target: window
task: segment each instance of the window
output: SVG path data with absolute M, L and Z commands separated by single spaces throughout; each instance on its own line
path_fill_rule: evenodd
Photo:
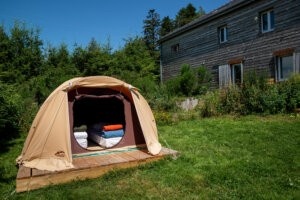
M 243 74 L 242 64 L 240 62 L 239 64 L 235 64 L 231 65 L 231 83 L 234 85 L 239 85 L 243 82 L 243 78 L 242 74 Z
M 242 63 L 238 63 L 236 64 L 228 65 L 223 65 L 219 66 L 219 87 L 221 88 L 228 87 L 230 84 L 235 85 L 240 85 L 243 81 L 243 67 Z
M 293 55 L 289 55 L 287 56 L 277 57 L 277 79 L 278 81 L 282 81 L 287 79 L 295 72 L 293 62 Z
M 174 53 L 180 52 L 179 51 L 179 44 L 176 44 L 171 46 L 171 52 Z
M 274 11 L 272 10 L 271 10 L 261 13 L 261 29 L 262 33 L 269 32 L 273 30 L 274 30 Z
M 219 30 L 219 42 L 222 43 L 227 42 L 227 26 L 222 26 L 224 27 L 220 27 Z

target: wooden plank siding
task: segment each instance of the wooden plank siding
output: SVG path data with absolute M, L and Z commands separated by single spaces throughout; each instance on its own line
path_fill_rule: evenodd
M 213 76 L 212 87 L 218 87 L 219 76 L 218 73 L 218 66 L 226 64 L 232 59 L 243 58 L 243 68 L 244 74 L 251 70 L 267 73 L 270 78 L 275 78 L 274 57 L 273 52 L 283 49 L 289 48 L 293 48 L 296 52 L 300 52 L 300 0 L 235 0 L 202 18 L 197 19 L 189 24 L 171 33 L 160 39 L 161 51 L 161 78 L 164 81 L 179 74 L 182 64 L 188 64 L 195 68 L 203 64 L 207 69 L 211 71 Z M 273 9 L 275 22 L 274 30 L 266 33 L 261 33 L 261 13 L 269 9 Z M 227 42 L 223 43 L 219 43 L 218 28 L 225 25 L 227 26 Z M 180 46 L 178 52 L 172 52 L 171 46 L 177 44 Z

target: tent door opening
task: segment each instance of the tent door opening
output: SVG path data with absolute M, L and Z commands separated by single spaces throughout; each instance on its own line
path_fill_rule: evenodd
M 121 94 L 116 94 L 94 95 L 86 94 L 84 95 L 80 95 L 74 96 L 74 100 L 69 108 L 71 109 L 73 118 L 70 120 L 71 134 L 71 141 L 72 153 L 84 153 L 88 151 L 101 150 L 126 146 L 145 144 L 145 142 L 134 106 Z M 112 131 L 103 135 L 103 126 L 109 126 L 112 125 L 117 125 L 122 127 Z M 81 138 L 85 136 L 77 135 L 78 127 L 86 128 L 87 138 Z

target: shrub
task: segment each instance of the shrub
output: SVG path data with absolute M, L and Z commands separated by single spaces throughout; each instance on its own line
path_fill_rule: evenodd
M 165 87 L 167 88 L 166 91 L 169 94 L 167 95 L 174 96 L 178 96 L 182 95 L 182 93 L 180 89 L 180 77 L 178 76 L 179 77 L 174 77 L 170 79 L 165 82 Z
M 268 89 L 267 81 L 265 73 L 262 73 L 258 74 L 254 71 L 249 71 L 249 72 L 245 74 L 244 80 L 242 85 L 241 88 L 241 103 L 243 107 L 241 114 L 259 113 L 263 113 L 264 111 L 264 103 L 263 96 L 264 94 Z
M 211 75 L 209 71 L 203 66 L 200 66 L 200 67 L 196 69 L 192 69 L 190 65 L 186 64 L 183 64 L 180 73 L 180 75 L 173 78 L 167 81 L 166 84 L 167 87 L 170 95 L 180 96 L 182 95 L 186 96 L 197 95 L 201 95 L 206 93 L 210 87 Z
M 167 124 L 171 124 L 173 122 L 172 117 L 172 116 L 169 112 L 161 111 L 154 110 L 153 113 L 157 124 L 162 125 Z
M 220 94 L 218 90 L 214 91 L 211 91 L 206 93 L 206 95 L 204 95 L 202 100 L 203 102 L 203 103 L 200 109 L 200 113 L 202 117 L 209 117 L 216 116 L 220 115 L 221 111 L 221 103 Z
M 1 135 L 0 142 L 0 152 L 4 150 L 6 150 L 6 146 L 11 139 L 15 138 L 19 135 L 20 123 L 19 125 L 21 112 L 22 104 L 22 99 L 13 85 L 9 85 L 3 84 L 0 81 L 0 91 L 1 89 L 0 98 L 0 131 Z
M 150 105 L 153 109 L 163 111 L 176 111 L 178 107 L 177 108 L 176 102 L 176 98 L 173 96 L 168 95 L 168 93 L 164 91 L 166 90 L 164 89 L 160 89 L 162 90 L 156 92 L 154 96 L 152 98 L 148 99 Z M 163 88 L 163 86 L 162 86 L 158 88 Z
M 196 80 L 197 78 L 194 72 L 189 65 L 183 65 L 181 69 L 180 80 L 179 78 L 180 89 L 184 96 L 189 96 L 195 92 L 197 86 L 197 82 Z
M 279 93 L 284 94 L 285 94 L 286 108 L 287 111 L 289 112 L 293 112 L 296 108 L 300 108 L 300 74 L 292 76 L 288 81 L 287 81 L 280 83 L 278 87 Z
M 202 65 L 197 70 L 197 79 L 198 84 L 197 89 L 194 93 L 197 95 L 198 94 L 202 95 L 206 93 L 210 87 L 210 83 L 212 79 L 212 75 L 211 74 L 207 69 L 206 67 Z
M 222 113 L 226 114 L 235 113 L 239 113 L 243 112 L 242 97 L 241 89 L 240 88 L 235 86 L 232 86 L 223 91 L 224 94 L 221 97 L 221 101 Z
M 286 108 L 285 93 L 281 93 L 278 89 L 278 86 L 276 85 L 271 85 L 265 91 L 261 93 L 261 97 L 262 111 L 263 113 L 270 114 L 282 113 L 285 112 Z

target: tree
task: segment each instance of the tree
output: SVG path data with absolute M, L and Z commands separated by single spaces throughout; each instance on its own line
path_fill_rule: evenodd
M 101 46 L 93 37 L 92 39 L 88 45 L 86 52 L 86 62 L 84 71 L 84 75 L 89 75 L 87 76 L 94 75 L 105 75 L 105 74 L 109 69 L 111 65 L 112 58 L 111 57 L 111 48 L 109 44 Z
M 10 50 L 9 52 L 10 46 L 10 39 L 8 35 L 6 33 L 3 26 L 0 26 L 0 72 L 4 70 L 5 70 L 5 66 L 4 66 L 7 61 L 10 60 L 9 58 Z
M 164 17 L 161 22 L 160 33 L 160 37 L 161 37 L 169 33 L 174 30 L 174 23 L 169 17 L 169 16 L 165 17 Z
M 201 6 L 200 5 L 198 12 L 197 13 L 198 17 L 200 17 L 206 14 L 206 13 L 203 7 Z
M 158 51 L 158 44 L 159 34 L 160 22 L 160 18 L 159 14 L 155 12 L 155 9 L 152 9 L 148 11 L 148 14 L 145 20 L 143 21 L 144 25 L 143 27 L 144 31 L 144 39 L 146 44 L 148 48 L 151 52 L 153 55 L 153 52 Z
M 185 25 L 198 17 L 199 17 L 205 14 L 205 13 L 204 9 L 200 6 L 198 13 L 195 8 L 190 2 L 186 7 L 179 10 L 177 14 L 175 19 L 175 23 L 177 28 L 181 27 Z
M 87 68 L 87 51 L 83 48 L 80 46 L 76 46 L 73 52 L 71 60 L 72 60 L 72 62 L 79 71 L 81 73 L 83 73 L 85 68 L 86 66 Z
M 22 74 L 27 79 L 31 77 L 35 76 L 41 73 L 40 69 L 42 65 L 42 56 L 41 47 L 43 43 L 39 38 L 39 31 L 33 29 L 27 30 L 24 24 L 22 27 L 21 25 L 16 24 L 14 28 L 11 31 L 11 47 L 13 51 L 12 53 L 14 58 L 13 62 L 14 68 L 20 70 Z
M 195 74 L 193 69 L 192 69 L 190 65 L 186 64 L 183 64 L 180 73 L 180 77 L 179 82 L 181 91 L 184 95 L 189 96 L 193 93 L 196 87 L 197 83 L 197 78 Z
M 3 27 L 0 28 L 0 41 L 1 51 L 0 56 L 1 64 L 0 68 L 1 72 L 1 80 L 8 83 L 22 82 L 40 74 L 42 72 L 41 69 L 43 58 L 42 54 L 41 47 L 43 43 L 39 38 L 39 31 L 34 29 L 27 29 L 25 25 L 19 23 L 15 23 L 14 27 L 10 31 L 10 35 L 6 34 Z

